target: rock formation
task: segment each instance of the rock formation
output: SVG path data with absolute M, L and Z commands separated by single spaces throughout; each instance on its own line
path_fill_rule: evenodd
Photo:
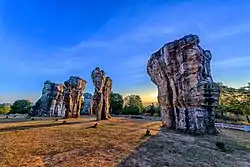
M 180 39 L 166 44 L 159 50 L 152 55 L 148 62 L 147 71 L 153 83 L 157 84 L 158 92 L 158 102 L 159 102 L 162 114 L 162 118 L 163 124 L 170 128 L 187 131 L 189 133 L 194 133 L 198 134 L 207 133 L 211 134 L 216 133 L 216 130 L 214 120 L 215 118 L 214 111 L 217 106 L 220 93 L 219 86 L 213 82 L 211 74 L 210 62 L 212 57 L 210 51 L 202 49 L 199 45 L 199 38 L 195 35 L 188 35 Z
M 62 84 L 58 84 L 50 82 L 51 81 L 46 81 L 45 83 L 44 81 L 44 86 L 42 91 L 42 95 L 41 97 L 35 104 L 31 109 L 29 115 L 32 116 L 55 116 L 65 116 L 65 108 L 63 95 L 64 87 Z
M 72 117 L 76 118 L 80 116 L 81 107 L 82 103 L 82 96 L 87 82 L 83 79 L 79 77 L 70 76 L 69 80 L 68 80 L 64 82 L 65 88 L 66 86 L 64 93 L 64 101 L 66 110 L 65 115 L 66 118 Z
M 83 102 L 84 105 L 82 111 L 81 115 L 82 114 L 92 114 L 91 110 L 91 106 L 92 94 L 88 93 L 84 93 L 83 95 L 84 99 L 84 104 Z
M 111 89 L 112 82 L 110 78 L 106 76 L 105 72 L 98 67 L 96 67 L 92 72 L 92 77 L 93 83 L 95 87 L 95 91 L 92 100 L 93 98 L 92 105 L 92 112 L 97 115 L 97 120 L 102 120 L 107 119 L 110 117 L 109 112 L 109 105 L 110 101 L 109 100 Z
M 107 119 L 111 117 L 109 112 L 110 110 L 110 97 L 112 86 L 112 81 L 110 77 L 106 77 L 106 79 L 103 90 L 103 106 L 104 104 L 103 109 L 102 118 L 100 119 Z

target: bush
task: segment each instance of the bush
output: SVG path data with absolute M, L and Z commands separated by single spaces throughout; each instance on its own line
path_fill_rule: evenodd
M 125 106 L 122 112 L 122 114 L 127 115 L 137 115 L 141 114 L 140 109 L 140 107 L 138 106 Z
M 110 111 L 111 109 L 110 113 L 113 114 L 120 114 L 122 112 L 123 108 L 123 103 L 124 103 L 122 95 L 121 95 L 118 93 L 111 92 L 110 97 Z
M 11 110 L 11 105 L 6 103 L 2 104 L 0 104 L 0 114 L 9 114 Z
M 32 103 L 28 100 L 18 100 L 16 101 L 15 101 L 11 107 L 11 113 L 15 114 L 16 113 L 21 114 L 25 114 L 29 113 L 30 110 L 32 106 Z
M 158 106 L 154 106 L 153 102 L 152 105 L 150 105 L 146 107 L 144 112 L 146 115 L 155 116 L 161 116 L 161 112 L 159 107 Z

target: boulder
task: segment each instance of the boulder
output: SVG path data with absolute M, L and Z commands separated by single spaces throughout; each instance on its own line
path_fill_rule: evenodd
M 31 109 L 29 115 L 32 116 L 40 116 L 59 117 L 63 117 L 65 116 L 65 112 L 64 97 L 63 91 L 64 93 L 64 85 L 60 84 L 57 84 L 50 81 L 46 81 L 45 83 L 44 81 L 44 86 L 42 91 L 42 95 L 39 99 L 34 105 Z
M 218 85 L 213 82 L 210 64 L 212 56 L 210 51 L 206 50 L 203 50 L 199 44 L 199 36 L 190 34 L 182 38 L 166 44 L 156 52 L 152 54 L 147 66 L 147 72 L 151 79 L 151 81 L 157 85 L 158 93 L 158 102 L 160 106 L 163 124 L 170 128 L 178 130 L 183 130 L 189 133 L 201 134 L 206 133 L 212 134 L 216 133 L 215 122 L 214 123 L 215 116 L 214 112 L 216 107 L 217 107 L 220 94 L 220 89 Z

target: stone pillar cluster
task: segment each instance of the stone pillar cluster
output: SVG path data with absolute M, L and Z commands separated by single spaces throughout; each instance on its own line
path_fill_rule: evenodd
M 44 85 L 41 98 L 39 99 L 31 109 L 29 114 L 32 116 L 38 116 L 59 117 L 79 117 L 80 115 L 81 106 L 82 102 L 82 96 L 86 85 L 86 81 L 83 79 L 79 77 L 72 76 L 63 84 L 58 84 L 48 81 L 45 82 Z
M 95 91 L 93 96 L 89 93 L 83 93 L 87 82 L 83 79 L 79 77 L 72 76 L 66 81 L 62 84 L 58 84 L 48 81 L 45 82 L 44 85 L 41 98 L 39 99 L 31 109 L 29 115 L 32 116 L 60 117 L 72 118 L 76 118 L 80 116 L 80 114 L 94 114 L 97 116 L 97 120 L 104 120 L 110 118 L 109 109 L 110 111 L 110 96 L 112 85 L 112 81 L 110 77 L 106 77 L 104 72 L 97 67 L 92 73 L 92 77 L 93 83 L 95 87 Z

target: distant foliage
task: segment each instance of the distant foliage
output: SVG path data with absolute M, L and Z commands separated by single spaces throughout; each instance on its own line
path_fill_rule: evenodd
M 155 116 L 161 116 L 160 108 L 159 107 L 154 105 L 154 103 L 152 103 L 152 104 L 146 107 L 145 108 L 144 113 L 148 114 L 146 115 Z
M 124 104 L 123 114 L 127 114 L 136 115 L 141 114 L 143 110 L 143 106 L 142 101 L 139 95 L 128 95 L 130 96 L 126 96 L 124 99 L 125 105 Z
M 4 104 L 0 104 L 0 114 L 6 114 L 10 113 L 11 109 L 11 104 L 5 103 Z
M 18 100 L 16 101 L 15 101 L 11 107 L 11 113 L 15 114 L 16 113 L 21 114 L 25 114 L 29 113 L 30 110 L 32 106 L 32 103 L 28 100 Z
M 225 115 L 225 113 L 230 113 L 235 114 L 238 118 L 240 114 L 241 115 L 245 115 L 249 123 L 250 121 L 248 115 L 250 115 L 250 83 L 248 83 L 248 85 L 244 87 L 238 88 L 239 89 L 235 88 L 229 87 L 223 84 L 224 83 L 219 83 L 221 90 L 221 94 L 217 111 L 222 117 L 223 118 L 227 118 L 223 115 Z
M 111 114 L 120 114 L 121 111 L 122 113 L 123 107 L 123 103 L 124 103 L 122 95 L 118 93 L 111 92 L 110 97 L 110 106 Z
M 127 115 L 137 115 L 141 114 L 141 111 L 139 106 L 124 106 L 122 113 L 122 114 Z

